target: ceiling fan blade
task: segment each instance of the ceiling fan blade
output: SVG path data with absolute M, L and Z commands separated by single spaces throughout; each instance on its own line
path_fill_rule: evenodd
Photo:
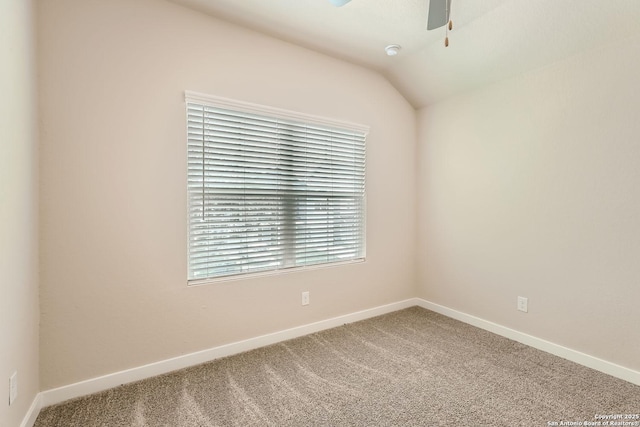
M 449 18 L 451 7 L 451 0 L 430 0 L 429 5 L 429 11 L 427 23 L 427 30 L 435 29 L 445 25 L 449 22 Z
M 329 0 L 334 6 L 339 7 L 343 6 L 352 0 Z

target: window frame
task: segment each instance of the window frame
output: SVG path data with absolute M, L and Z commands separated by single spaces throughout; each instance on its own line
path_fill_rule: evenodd
M 188 127 L 189 103 L 199 104 L 211 107 L 245 113 L 266 116 L 270 118 L 288 120 L 306 124 L 322 126 L 362 134 L 365 141 L 364 146 L 364 172 L 363 213 L 360 224 L 362 229 L 362 246 L 361 257 L 354 259 L 338 261 L 331 261 L 306 265 L 297 265 L 260 271 L 239 273 L 201 278 L 190 278 L 191 273 L 190 266 L 190 243 L 191 235 L 190 198 L 188 186 L 186 195 L 187 219 L 186 223 L 187 227 L 187 286 L 194 286 L 213 283 L 248 279 L 255 277 L 276 275 L 331 267 L 366 262 L 367 234 L 366 158 L 367 148 L 366 140 L 370 130 L 369 126 L 362 125 L 340 120 L 308 114 L 216 96 L 190 91 L 185 91 L 184 103 L 186 118 L 187 143 L 189 131 Z M 188 181 L 190 175 L 187 171 L 186 176 Z M 187 157 L 187 170 L 188 170 L 188 155 Z

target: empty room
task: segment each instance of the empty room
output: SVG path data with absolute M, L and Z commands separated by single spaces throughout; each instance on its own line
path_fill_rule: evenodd
M 640 426 L 640 0 L 0 0 L 0 427 L 99 426 Z

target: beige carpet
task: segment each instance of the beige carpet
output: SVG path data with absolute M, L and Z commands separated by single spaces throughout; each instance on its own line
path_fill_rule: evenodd
M 595 415 L 640 414 L 640 387 L 592 370 L 418 307 L 386 315 L 311 335 L 118 388 L 44 409 L 36 421 L 36 427 L 57 426 L 189 426 L 536 426 L 547 426 L 551 423 L 596 421 Z

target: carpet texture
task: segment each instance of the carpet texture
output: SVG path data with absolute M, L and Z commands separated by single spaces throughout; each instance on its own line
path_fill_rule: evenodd
M 424 309 L 415 307 L 310 335 L 117 388 L 43 409 L 35 427 L 150 426 L 482 426 L 546 426 L 599 421 L 595 415 L 640 414 L 640 387 Z

